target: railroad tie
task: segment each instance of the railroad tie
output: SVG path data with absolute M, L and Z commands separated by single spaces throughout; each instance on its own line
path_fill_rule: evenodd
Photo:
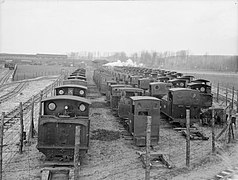
M 225 170 L 221 172 L 215 176 L 216 178 L 221 179 L 226 177 L 234 172 L 234 170 L 228 169 L 226 170 Z

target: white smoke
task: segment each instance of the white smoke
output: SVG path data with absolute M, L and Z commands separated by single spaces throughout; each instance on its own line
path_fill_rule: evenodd
M 125 62 L 121 62 L 123 61 L 118 60 L 115 62 L 108 63 L 103 65 L 104 66 L 112 66 L 110 67 L 119 66 L 126 66 L 137 67 L 141 67 L 144 65 L 142 63 L 138 64 L 135 62 L 132 61 L 134 60 L 129 59 Z

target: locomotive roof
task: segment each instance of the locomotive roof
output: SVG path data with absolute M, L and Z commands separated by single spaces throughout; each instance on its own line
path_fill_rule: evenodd
M 171 79 L 173 80 L 169 80 L 169 82 L 182 82 L 180 81 L 185 82 L 186 82 L 186 79 Z
M 121 89 L 119 90 L 130 91 L 142 91 L 143 93 L 144 90 L 139 88 L 127 87 L 122 87 L 118 89 Z
M 151 82 L 150 85 L 154 85 L 163 84 L 171 85 L 171 84 L 164 82 Z
M 160 76 L 162 77 L 158 77 L 158 79 L 169 79 L 169 77 L 165 76 Z
M 109 85 L 113 88 L 118 87 L 132 87 L 130 85 L 122 84 L 113 84 L 115 85 Z
M 42 102 L 53 100 L 68 100 L 66 99 L 70 100 L 79 101 L 89 104 L 91 104 L 91 101 L 85 98 L 77 96 L 67 95 L 62 95 L 58 96 L 54 96 L 48 97 L 42 100 Z
M 160 99 L 150 96 L 134 96 L 130 97 L 133 101 L 146 100 L 153 100 L 160 101 Z
M 177 77 L 177 79 L 186 79 L 187 80 L 191 78 L 189 77 L 181 76 L 183 77 Z
M 183 91 L 197 91 L 189 88 L 172 88 L 168 90 L 174 92 Z
M 189 86 L 193 86 L 197 85 L 202 86 L 210 87 L 210 85 L 204 84 L 193 82 L 186 84 Z
M 195 77 L 192 75 L 183 75 L 185 76 L 181 76 L 184 77 Z
M 87 81 L 80 79 L 74 79 L 70 78 L 72 79 L 67 79 L 62 82 L 67 81 L 74 81 L 87 82 Z
M 140 75 L 131 75 L 133 76 L 129 76 L 132 77 L 143 77 Z
M 178 75 L 183 75 L 183 73 L 177 72 L 177 73 L 174 74 Z
M 68 77 L 77 77 L 85 79 L 87 78 L 85 76 L 81 76 L 73 75 Z
M 56 89 L 66 87 L 79 87 L 77 88 L 87 89 L 87 87 L 85 86 L 73 84 L 68 84 L 66 85 L 62 85 L 55 88 Z
M 197 81 L 204 82 L 211 82 L 209 80 L 203 79 L 196 79 L 191 82 L 199 82 Z
M 145 78 L 141 78 L 137 80 L 152 80 L 148 78 L 143 77 Z
M 108 82 L 106 83 L 116 82 L 118 82 L 114 80 L 110 80 L 105 82 Z

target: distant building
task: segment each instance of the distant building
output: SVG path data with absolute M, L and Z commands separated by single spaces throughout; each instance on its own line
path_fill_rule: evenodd
M 0 61 L 2 60 L 6 61 L 7 60 L 26 60 L 24 61 L 31 60 L 41 60 L 45 59 L 49 60 L 47 59 L 58 60 L 56 59 L 61 60 L 69 58 L 66 56 L 68 55 L 54 54 L 35 54 L 37 55 L 31 54 L 12 54 L 4 53 L 0 53 Z

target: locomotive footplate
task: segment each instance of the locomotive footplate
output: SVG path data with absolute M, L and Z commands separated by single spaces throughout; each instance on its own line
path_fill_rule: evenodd
M 44 167 L 47 166 L 53 166 L 51 167 L 60 166 L 66 166 L 71 167 L 69 166 L 74 166 L 74 162 L 72 161 L 67 162 L 53 161 L 44 161 L 43 165 Z
M 173 168 L 172 164 L 169 159 L 168 157 L 168 153 L 164 152 L 151 152 L 150 155 L 151 159 L 150 157 L 150 168 L 158 168 L 166 166 L 169 169 Z M 145 168 L 146 168 L 146 157 L 145 159 L 146 154 L 145 152 L 137 151 L 136 153 L 138 154 L 140 159 L 141 159 L 142 163 L 142 167 Z

